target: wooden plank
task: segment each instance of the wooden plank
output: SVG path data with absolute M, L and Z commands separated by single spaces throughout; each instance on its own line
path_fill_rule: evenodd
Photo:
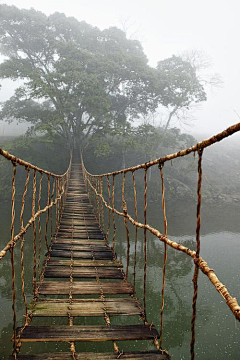
M 100 326 L 89 325 L 89 326 L 80 325 L 66 326 L 33 326 L 29 325 L 21 332 L 21 341 L 24 342 L 61 341 L 109 341 L 115 340 L 119 341 L 138 340 L 152 340 L 159 337 L 158 333 L 154 325 L 151 327 L 144 325 L 122 325 Z M 22 328 L 17 328 L 17 336 L 21 329 Z
M 143 314 L 143 309 L 139 307 L 138 303 L 130 297 L 126 298 L 105 299 L 103 304 L 103 301 L 99 299 L 74 299 L 70 305 L 69 300 L 57 299 L 44 300 L 40 300 L 36 302 L 30 302 L 29 309 L 33 316 L 42 317 L 65 317 L 72 316 L 76 317 L 103 316 L 106 312 L 110 315 L 118 315 L 124 316 L 135 315 L 139 315 Z
M 57 236 L 56 241 L 54 244 L 70 244 L 72 241 L 73 245 L 105 245 L 106 243 L 106 241 L 105 240 L 101 240 L 81 239 L 71 239 L 71 237 L 67 238 L 69 239 L 62 238 L 58 238 Z
M 146 360 L 170 360 L 170 355 L 162 354 L 156 351 L 142 351 L 140 352 L 125 352 L 122 354 L 120 359 L 137 360 L 145 359 Z M 72 356 L 71 353 L 57 353 L 53 354 L 49 354 L 27 355 L 18 355 L 18 360 L 72 360 Z M 76 354 L 76 360 L 116 360 L 116 354 L 110 353 L 92 353 L 88 352 L 84 353 Z M 14 356 L 10 356 L 9 359 L 14 360 Z
M 113 259 L 113 253 L 111 252 L 95 252 L 79 251 L 74 251 L 72 252 L 73 258 L 92 259 L 94 254 L 94 258 L 98 260 L 99 259 Z M 71 258 L 71 253 L 70 251 L 54 250 L 50 252 L 51 256 L 52 257 L 56 257 Z
M 73 251 L 97 251 L 112 252 L 112 249 L 110 248 L 106 245 L 91 245 L 84 243 L 86 244 L 78 244 L 70 243 L 66 244 L 54 243 L 51 247 L 52 249 L 61 250 L 71 250 L 71 247 Z
M 104 240 L 104 236 L 103 235 L 89 234 L 87 232 L 82 234 L 78 234 L 74 233 L 70 235 L 71 234 L 67 233 L 63 232 L 64 233 L 58 233 L 58 238 L 65 238 L 69 239 L 69 237 L 75 239 L 86 239 L 87 241 L 88 237 L 93 240 L 96 239 Z
M 133 294 L 134 291 L 130 283 L 121 281 L 117 282 L 110 282 L 104 283 L 102 281 L 101 286 L 96 282 L 76 281 L 72 283 L 72 294 L 81 295 L 88 295 L 93 294 L 91 295 L 101 294 L 101 288 L 105 295 L 129 294 Z M 46 295 L 69 295 L 70 282 L 66 281 L 65 282 L 57 281 L 44 281 L 39 288 L 39 294 Z
M 85 267 L 113 267 L 122 268 L 123 266 L 122 262 L 118 261 L 100 260 L 73 260 L 73 266 Z M 50 259 L 47 264 L 49 266 L 70 266 L 71 264 L 71 260 L 64 260 L 66 259 L 60 260 Z
M 92 267 L 89 268 L 85 267 L 74 267 L 72 271 L 72 274 L 73 278 L 94 278 L 98 275 L 99 278 L 112 279 L 122 279 L 125 277 L 124 276 L 120 269 L 107 269 L 109 268 L 101 269 L 103 268 L 98 269 L 97 273 L 96 274 L 96 269 Z M 70 268 L 58 266 L 59 267 L 53 268 L 55 267 L 47 267 L 44 274 L 45 278 L 69 278 L 71 273 L 71 269 Z

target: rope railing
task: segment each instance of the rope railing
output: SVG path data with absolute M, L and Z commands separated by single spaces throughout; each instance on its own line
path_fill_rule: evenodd
M 160 241 L 164 243 L 163 278 L 161 296 L 160 325 L 160 340 L 155 339 L 154 343 L 159 350 L 163 351 L 162 345 L 163 327 L 164 300 L 165 282 L 167 267 L 167 246 L 184 253 L 191 257 L 195 266 L 193 281 L 194 291 L 192 305 L 192 316 L 191 327 L 192 337 L 190 347 L 191 359 L 194 360 L 195 356 L 194 346 L 195 342 L 195 332 L 196 308 L 198 289 L 198 275 L 199 271 L 206 275 L 215 288 L 221 295 L 237 320 L 240 321 L 240 307 L 236 298 L 232 297 L 226 286 L 222 284 L 214 271 L 200 255 L 201 204 L 202 172 L 202 166 L 203 150 L 208 147 L 232 135 L 240 130 L 240 123 L 239 123 L 228 128 L 222 132 L 193 146 L 175 153 L 161 157 L 151 161 L 131 167 L 99 175 L 90 174 L 86 169 L 82 157 L 82 165 L 83 173 L 89 196 L 95 206 L 96 214 L 97 218 L 102 218 L 103 210 L 99 203 L 103 204 L 108 211 L 109 216 L 106 234 L 109 242 L 110 214 L 112 213 L 113 241 L 112 239 L 113 250 L 115 249 L 116 233 L 115 215 L 122 216 L 126 230 L 126 278 L 128 277 L 129 271 L 129 261 L 130 251 L 128 223 L 131 223 L 135 228 L 134 257 L 134 266 L 133 270 L 134 286 L 136 279 L 137 233 L 137 229 L 143 229 L 144 233 L 143 245 L 144 259 L 143 292 L 144 312 L 142 319 L 146 325 L 147 321 L 146 306 L 147 262 L 147 232 L 156 236 Z M 164 177 L 163 169 L 165 163 L 174 159 L 180 158 L 198 152 L 198 165 L 197 204 L 196 246 L 196 250 L 191 249 L 180 243 L 171 240 L 167 233 L 167 222 L 165 196 Z M 158 166 L 160 170 L 162 204 L 164 227 L 164 233 L 150 225 L 147 220 L 147 193 L 148 189 L 147 178 L 148 169 L 153 166 Z M 144 222 L 139 222 L 137 213 L 136 172 L 142 168 L 144 172 L 144 192 L 143 196 L 144 210 Z M 132 182 L 134 199 L 135 217 L 128 212 L 127 203 L 125 196 L 126 173 L 132 173 Z M 114 203 L 117 180 L 121 174 L 122 178 L 119 181 L 122 194 L 122 210 L 117 210 Z M 107 189 L 107 194 L 106 198 L 104 197 L 103 186 Z M 98 184 L 102 184 L 100 188 Z
M 28 308 L 25 280 L 25 267 L 33 260 L 32 278 L 33 296 L 35 299 L 39 297 L 38 290 L 44 278 L 44 273 L 49 256 L 41 270 L 41 257 L 43 248 L 42 237 L 43 228 L 44 230 L 45 246 L 48 253 L 51 251 L 48 241 L 48 237 L 52 239 L 57 232 L 63 207 L 66 197 L 71 167 L 71 159 L 67 171 L 62 175 L 58 175 L 40 168 L 30 163 L 16 157 L 10 154 L 6 151 L 0 148 L 0 155 L 4 157 L 7 161 L 11 162 L 13 167 L 12 180 L 11 213 L 10 239 L 0 252 L 0 261 L 9 253 L 11 258 L 12 276 L 12 300 L 13 322 L 13 355 L 16 360 L 21 347 L 21 335 L 24 329 L 30 324 L 32 316 Z M 20 241 L 20 273 L 21 291 L 23 299 L 23 305 L 25 309 L 25 322 L 17 336 L 16 329 L 17 320 L 16 311 L 17 289 L 16 283 L 17 279 L 15 253 L 15 248 Z M 17 218 L 16 201 L 17 197 L 16 188 L 16 180 L 18 171 L 18 167 L 25 169 L 25 180 L 23 192 L 21 196 L 21 204 L 19 212 L 20 229 L 15 235 Z M 24 251 L 26 242 L 25 236 L 31 226 L 33 230 L 32 239 L 28 242 L 32 241 L 32 257 L 24 255 Z M 31 208 L 29 220 L 24 224 L 24 214 L 27 207 Z M 46 204 L 42 205 L 45 196 L 47 198 Z M 40 216 L 46 213 L 45 221 Z M 47 194 L 43 195 L 44 187 Z M 55 205 L 56 211 L 52 211 Z M 32 180 L 31 190 L 29 187 Z M 28 192 L 31 195 L 29 200 Z

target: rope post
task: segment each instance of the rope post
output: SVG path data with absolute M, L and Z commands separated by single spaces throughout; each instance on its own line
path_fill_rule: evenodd
M 15 359 L 17 359 L 16 344 L 16 311 L 15 306 L 16 298 L 15 277 L 15 272 L 14 251 L 14 245 L 15 247 L 14 238 L 14 234 L 15 214 L 15 196 L 16 190 L 15 186 L 16 172 L 17 163 L 12 161 L 13 167 L 12 184 L 12 188 L 11 209 L 11 246 L 10 251 L 11 257 L 12 277 L 12 301 L 13 321 L 13 355 Z
M 49 251 L 48 238 L 48 225 L 50 217 L 50 210 L 49 208 L 51 200 L 51 180 L 50 175 L 48 175 L 48 179 L 47 196 L 47 207 L 48 205 L 47 214 L 45 228 L 45 242 L 47 250 Z
M 115 215 L 114 208 L 114 204 L 115 188 L 115 175 L 112 175 L 112 214 L 113 230 L 113 237 L 112 244 L 114 255 L 115 257 L 115 244 L 116 230 Z
M 147 231 L 146 227 L 147 223 L 147 183 L 147 170 L 148 170 L 147 166 L 145 166 L 144 171 L 144 300 L 144 315 L 146 320 L 146 290 L 147 268 Z
M 196 312 L 196 308 L 198 289 L 198 279 L 199 269 L 197 261 L 199 260 L 200 250 L 200 238 L 201 216 L 201 196 L 202 174 L 202 159 L 203 149 L 199 148 L 198 151 L 198 184 L 197 193 L 198 197 L 197 208 L 197 215 L 196 238 L 196 250 L 195 267 L 193 279 L 194 295 L 193 294 L 192 308 L 193 312 L 192 313 L 191 327 L 192 337 L 190 345 L 191 360 L 195 360 L 195 353 L 194 349 L 195 343 L 195 328 Z
M 24 237 L 22 234 L 21 239 L 21 245 L 20 249 L 21 253 L 21 284 L 22 292 L 25 308 L 25 318 L 27 322 L 28 316 L 27 299 L 25 293 L 24 271 L 24 252 L 23 254 L 24 246 Z M 23 220 L 23 216 L 25 205 L 26 196 L 28 188 L 28 186 L 30 175 L 30 171 L 29 167 L 25 167 L 26 173 L 27 173 L 26 178 L 23 196 L 22 197 L 22 203 L 20 215 L 20 221 L 21 229 L 22 231 L 24 227 Z
M 108 223 L 106 235 L 106 243 L 108 246 L 108 240 L 110 228 L 111 215 L 111 211 L 112 210 L 108 209 Z M 107 176 L 107 181 L 108 197 L 108 205 L 111 206 L 111 189 L 110 185 L 109 176 Z
M 125 185 L 126 175 L 127 174 L 123 173 L 122 191 L 122 199 L 124 218 L 124 223 L 126 231 L 127 245 L 127 259 L 126 270 L 126 274 L 124 280 L 127 280 L 128 278 L 130 254 L 130 244 L 129 233 L 127 215 L 127 206 L 125 198 Z
M 41 229 L 41 219 L 39 215 L 38 221 L 39 239 L 39 246 L 38 263 L 38 271 L 39 277 L 41 273 L 40 269 L 41 253 L 42 238 Z M 39 189 L 38 206 L 38 211 L 40 211 L 41 207 L 41 197 L 42 187 L 43 173 L 41 173 L 41 176 L 39 184 Z
M 34 219 L 33 226 L 33 259 L 34 263 L 33 268 L 33 291 L 34 297 L 35 299 L 37 295 L 36 292 L 36 282 L 37 264 L 37 255 L 36 236 L 36 222 Z M 36 192 L 36 170 L 34 170 L 33 173 L 33 187 L 32 206 L 32 216 L 33 218 L 35 214 L 35 210 Z
M 167 245 L 168 244 L 164 243 L 164 256 L 163 275 L 162 285 L 161 298 L 161 303 L 160 322 L 160 332 L 159 346 L 161 350 L 162 348 L 162 344 L 163 324 L 163 313 L 165 304 L 164 299 L 164 295 L 166 278 L 166 274 L 167 254 Z M 167 236 L 167 222 L 166 211 L 165 194 L 165 190 L 163 173 L 163 169 L 164 163 L 160 162 L 159 163 L 160 174 L 161 180 L 162 202 L 162 206 L 164 222 L 164 235 Z
M 133 287 L 134 285 L 134 290 L 135 292 L 136 278 L 136 273 L 137 255 L 137 242 L 138 228 L 135 224 L 135 233 L 134 250 L 134 267 L 133 276 L 134 282 Z M 138 221 L 137 205 L 137 201 L 136 184 L 135 177 L 135 173 L 133 170 L 132 175 L 133 184 L 134 200 L 135 217 L 135 221 Z

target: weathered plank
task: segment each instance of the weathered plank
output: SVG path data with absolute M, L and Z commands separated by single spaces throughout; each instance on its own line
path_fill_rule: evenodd
M 72 316 L 77 317 L 99 316 L 103 316 L 106 312 L 110 315 L 119 315 L 123 316 L 130 315 L 141 315 L 143 311 L 135 300 L 130 297 L 126 298 L 122 298 L 106 299 L 103 301 L 99 299 L 74 299 L 70 305 L 69 300 L 57 299 L 40 300 L 36 302 L 32 301 L 29 306 L 29 310 L 32 312 L 33 316 L 42 317 L 59 317 Z
M 101 251 L 97 252 L 77 251 L 70 251 L 58 250 L 54 250 L 52 251 L 51 252 L 51 257 L 58 257 L 71 258 L 71 254 L 73 257 L 73 258 L 92 259 L 94 255 L 95 260 L 96 259 L 113 259 L 113 254 L 111 251 L 99 252 Z
M 99 278 L 112 279 L 123 279 L 123 273 L 118 269 L 109 269 L 107 268 L 103 269 L 101 268 L 96 271 L 96 269 L 92 267 L 89 268 L 85 267 L 74 267 L 72 271 L 72 274 L 73 278 L 94 278 L 98 275 Z M 45 271 L 45 278 L 69 278 L 71 273 L 71 269 L 70 268 L 58 266 L 59 267 L 53 268 L 55 267 L 47 267 Z
M 143 359 L 148 360 L 170 360 L 170 356 L 156 351 L 142 351 L 140 352 L 125 352 L 121 355 L 121 359 L 135 360 L 139 360 Z M 18 355 L 18 360 L 72 360 L 72 356 L 71 353 L 60 353 L 56 354 L 50 354 L 28 355 Z M 92 353 L 88 352 L 84 353 L 76 354 L 76 360 L 116 360 L 116 354 L 110 353 Z M 14 360 L 14 356 L 10 356 L 9 360 Z
M 158 333 L 154 325 L 151 327 L 144 325 L 122 325 L 100 326 L 89 325 L 89 326 L 82 325 L 64 326 L 33 326 L 29 325 L 21 333 L 21 342 L 56 341 L 107 341 L 116 340 L 120 341 L 133 340 L 152 340 L 159 337 Z M 17 334 L 20 332 L 21 328 L 17 328 Z
M 102 260 L 75 260 L 74 258 L 72 266 L 87 267 L 113 267 L 122 268 L 123 266 L 122 262 L 118 261 Z M 49 266 L 70 266 L 71 264 L 71 260 L 67 260 L 63 259 L 61 260 L 50 259 L 47 264 Z
M 53 244 L 68 244 L 68 245 L 72 243 L 74 245 L 102 245 L 102 246 L 106 244 L 106 242 L 105 240 L 101 240 L 83 239 L 71 239 L 70 235 L 67 239 L 63 238 L 56 238 L 56 242 Z
M 93 294 L 91 295 L 101 294 L 101 288 L 105 295 L 129 294 L 133 294 L 134 291 L 130 283 L 121 281 L 117 282 L 108 282 L 106 283 L 102 282 L 101 285 L 95 282 L 94 282 L 76 281 L 72 283 L 72 294 L 83 295 L 88 295 Z M 39 294 L 46 295 L 68 295 L 70 287 L 70 282 L 67 281 L 63 282 L 59 281 L 44 281 L 39 288 Z
M 95 251 L 112 252 L 112 249 L 105 245 L 96 245 L 84 244 L 86 245 L 80 244 L 76 244 L 72 243 L 66 244 L 55 243 L 50 247 L 54 250 L 70 250 L 72 249 L 74 251 Z

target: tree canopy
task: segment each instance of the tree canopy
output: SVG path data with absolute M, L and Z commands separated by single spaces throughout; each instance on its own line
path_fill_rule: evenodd
M 140 114 L 155 110 L 158 102 L 159 84 L 156 80 L 155 69 L 148 67 L 147 59 L 139 42 L 135 40 L 128 40 L 124 32 L 114 27 L 101 31 L 97 28 L 60 13 L 55 13 L 48 17 L 44 14 L 33 9 L 29 10 L 21 10 L 13 6 L 0 5 L 0 31 L 1 53 L 6 59 L 0 66 L 0 78 L 23 79 L 23 85 L 16 90 L 14 96 L 7 101 L 2 108 L 1 117 L 11 119 L 15 118 L 33 123 L 36 130 L 57 134 L 63 137 L 71 144 L 74 139 L 81 143 L 94 130 L 108 126 L 113 120 L 117 120 L 121 116 L 127 119 L 136 118 Z
M 159 104 L 166 106 L 174 112 L 181 107 L 187 107 L 192 102 L 204 101 L 206 97 L 203 87 L 199 82 L 194 69 L 191 64 L 176 56 L 159 62 L 157 68 L 153 68 L 148 65 L 148 60 L 139 41 L 128 39 L 124 32 L 115 27 L 110 28 L 102 31 L 84 22 L 57 12 L 49 16 L 33 9 L 27 10 L 18 8 L 14 6 L 0 5 L 0 52 L 5 59 L 0 65 L 0 79 L 8 78 L 14 80 L 21 79 L 22 85 L 16 89 L 15 94 L 1 106 L 0 118 L 9 121 L 14 119 L 31 122 L 33 130 L 64 138 L 67 144 L 71 147 L 77 144 L 83 145 L 90 134 L 103 134 L 115 132 L 120 128 L 127 129 L 132 120 L 156 110 Z
M 163 86 L 162 96 L 161 97 L 161 104 L 169 109 L 169 114 L 165 128 L 167 129 L 170 123 L 172 116 L 176 114 L 178 110 L 185 108 L 189 108 L 193 103 L 198 103 L 206 100 L 206 93 L 203 86 L 199 80 L 197 75 L 196 70 L 189 61 L 183 60 L 181 57 L 173 55 L 172 57 L 158 62 L 157 67 Z

